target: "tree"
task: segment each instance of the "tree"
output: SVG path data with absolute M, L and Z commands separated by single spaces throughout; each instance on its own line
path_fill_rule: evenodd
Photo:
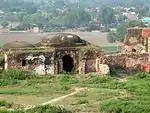
M 32 25 L 36 25 L 40 28 L 43 29 L 44 25 L 46 25 L 46 24 L 48 21 L 46 17 L 39 13 L 34 13 L 36 14 L 32 14 L 29 19 L 29 23 Z
M 117 41 L 115 40 L 119 41 L 123 41 L 125 37 L 126 33 L 126 29 L 132 27 L 146 27 L 144 24 L 144 23 L 137 21 L 129 21 L 131 22 L 124 23 L 119 26 L 118 27 L 116 31 L 117 32 L 109 32 L 108 37 L 107 35 L 108 41 L 113 42 Z
M 127 17 L 123 15 L 119 15 L 117 19 L 118 22 L 121 23 L 125 22 L 128 18 Z
M 110 32 L 109 33 L 107 37 L 107 40 L 111 43 L 115 42 L 116 38 L 116 33 L 112 31 Z
M 16 31 L 14 30 L 18 31 L 22 30 L 26 30 L 32 27 L 29 23 L 23 23 L 25 22 L 21 23 L 17 26 L 16 27 L 11 29 L 12 30 L 13 30 Z
M 115 12 L 114 11 L 111 7 L 103 6 L 102 5 L 101 10 L 99 16 L 99 18 L 100 22 L 104 25 L 107 30 L 108 28 L 108 26 L 114 22 L 115 22 L 116 18 L 115 20 Z
M 26 2 L 28 3 L 24 4 L 24 10 L 28 13 L 32 14 L 37 12 L 38 9 L 37 8 L 35 4 L 31 2 Z
M 63 16 L 62 20 L 62 24 L 65 26 L 70 27 L 76 27 L 85 26 L 90 23 L 88 22 L 91 20 L 91 16 L 86 12 L 82 9 L 70 9 L 72 10 L 66 12 L 68 13 L 64 16 Z
M 66 5 L 65 4 L 63 0 L 55 0 L 54 4 L 53 5 L 57 8 L 62 8 Z
M 10 24 L 6 21 L 2 21 L 1 24 L 2 27 L 5 28 Z

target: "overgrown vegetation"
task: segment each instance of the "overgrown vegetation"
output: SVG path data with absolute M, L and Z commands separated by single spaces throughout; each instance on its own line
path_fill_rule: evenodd
M 1 101 L 0 102 L 0 107 L 2 107 L 11 108 L 13 104 L 14 103 L 9 103 L 4 100 L 3 100 Z
M 4 71 L 4 72 L 0 74 L 0 77 L 3 79 L 14 79 L 21 80 L 30 79 L 36 76 L 36 74 L 30 71 L 18 70 L 7 70 L 9 71 Z
M 17 70 L 7 70 L 9 71 L 4 71 L 1 73 L 0 74 L 0 86 L 2 86 L 15 85 L 20 83 L 19 80 L 22 80 L 31 79 L 35 77 L 36 77 L 35 73 L 29 71 Z
M 9 111 L 4 110 L 0 110 L 1 113 L 73 113 L 63 108 L 51 106 L 52 105 L 46 105 L 44 106 L 39 106 L 35 108 L 31 109 L 24 111 L 26 110 Z
M 150 74 L 143 73 L 139 73 L 134 76 L 135 77 L 130 77 L 126 83 L 120 83 L 119 87 L 116 89 L 126 89 L 126 90 L 128 93 L 128 95 L 119 97 L 104 101 L 100 106 L 101 106 L 101 110 L 106 112 L 109 113 L 113 113 L 111 112 L 118 113 L 149 113 L 150 111 L 150 96 L 149 98 L 150 90 L 149 91 L 150 84 L 149 82 L 150 78 Z M 125 85 L 120 85 L 123 84 Z
M 44 77 L 37 77 L 30 79 L 31 78 L 26 79 L 15 77 L 9 76 L 9 74 L 5 77 L 11 78 L 7 80 L 15 80 L 15 82 L 10 83 L 3 80 L 2 78 L 1 81 L 5 81 L 4 82 L 2 86 L 1 84 L 0 91 L 1 96 L 9 95 L 10 96 L 6 101 L 2 101 L 0 102 L 0 106 L 9 106 L 9 102 L 7 105 L 7 100 L 11 101 L 11 95 L 13 99 L 16 94 L 18 98 L 20 96 L 25 96 L 25 98 L 28 98 L 28 96 L 38 96 L 37 99 L 40 97 L 48 98 L 51 97 L 51 99 L 59 97 L 70 93 L 74 91 L 75 88 L 83 88 L 88 89 L 65 99 L 65 101 L 61 100 L 53 104 L 58 106 L 62 105 L 67 108 L 73 112 L 94 112 L 119 113 L 135 113 L 133 112 L 140 113 L 149 113 L 150 111 L 150 96 L 149 98 L 150 92 L 149 88 L 150 86 L 150 74 L 144 73 L 138 73 L 133 76 L 129 76 L 128 78 L 121 79 L 114 77 L 107 76 L 105 77 L 102 76 L 97 74 L 92 74 L 87 77 L 80 75 L 81 76 L 69 75 L 52 76 Z M 63 109 L 49 106 L 43 106 L 27 111 L 27 113 L 32 113 L 36 112 L 39 113 L 43 112 L 44 113 L 48 112 L 57 113 L 71 113 Z M 24 113 L 24 111 L 17 111 L 13 113 Z M 30 105 L 33 102 L 29 102 Z M 3 86 L 7 86 L 8 87 L 3 87 Z M 15 102 L 14 99 L 13 102 Z M 18 73 L 17 76 L 19 75 Z M 1 78 L 3 77 L 2 75 Z M 12 112 L 7 112 L 10 113 Z
M 71 113 L 71 112 L 66 110 L 66 109 L 61 108 L 48 105 L 44 106 L 40 106 L 33 109 L 27 111 L 27 113 L 36 113 L 34 112 L 39 113 Z

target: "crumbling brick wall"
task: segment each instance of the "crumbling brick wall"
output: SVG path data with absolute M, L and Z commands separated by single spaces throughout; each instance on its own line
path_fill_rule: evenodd
M 111 68 L 120 67 L 125 68 L 125 60 L 126 62 L 125 58 L 126 60 L 126 55 L 120 54 L 115 54 L 111 55 L 105 55 L 103 59 L 104 59 L 104 64 L 110 65 L 108 66 Z
M 13 52 L 9 54 L 7 54 L 8 58 L 8 69 L 16 69 L 31 70 L 35 70 L 37 73 L 42 74 L 46 74 L 46 72 L 53 74 L 54 72 L 54 55 L 53 53 L 55 52 L 33 52 L 17 53 Z
M 139 66 L 140 64 L 149 62 L 149 53 L 145 53 L 141 54 L 121 54 L 109 55 L 105 55 L 104 58 L 104 63 L 109 65 L 111 69 L 119 67 L 125 69 L 126 71 L 139 70 Z
M 79 74 L 86 74 L 90 73 L 97 72 L 97 68 L 96 70 L 97 64 L 97 58 L 100 59 L 102 58 L 104 54 L 103 53 L 101 50 L 102 49 L 97 48 L 93 47 L 95 48 L 90 47 L 92 48 L 85 48 L 80 50 L 80 57 L 79 70 Z M 99 62 L 101 65 L 102 61 L 102 60 L 100 60 Z
M 124 41 L 124 45 L 123 45 L 121 50 L 123 54 L 124 53 L 129 53 L 133 52 L 140 53 L 150 52 L 150 29 L 148 28 L 129 28 L 128 30 L 127 28 L 127 33 L 125 38 Z

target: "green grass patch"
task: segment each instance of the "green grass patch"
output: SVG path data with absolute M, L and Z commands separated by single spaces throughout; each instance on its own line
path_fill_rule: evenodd
M 121 47 L 116 45 L 112 46 L 103 46 L 101 47 L 104 52 L 107 53 L 117 53 L 121 52 Z

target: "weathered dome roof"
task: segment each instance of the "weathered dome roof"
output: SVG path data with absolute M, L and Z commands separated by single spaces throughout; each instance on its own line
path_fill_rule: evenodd
M 25 41 L 15 41 L 7 43 L 5 45 L 4 44 L 2 48 L 5 49 L 14 49 L 21 48 L 34 47 L 33 45 Z
M 64 46 L 63 47 L 73 46 L 77 46 L 86 45 L 90 43 L 86 41 L 81 39 L 79 36 L 73 34 L 67 33 L 59 33 L 52 35 L 48 35 L 42 39 L 43 40 L 36 45 L 39 46 L 49 46 L 56 47 L 60 47 Z

